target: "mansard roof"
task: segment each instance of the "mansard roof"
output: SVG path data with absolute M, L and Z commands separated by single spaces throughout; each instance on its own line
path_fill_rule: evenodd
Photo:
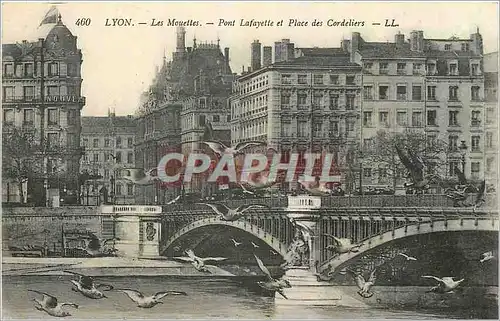
M 359 51 L 363 59 L 370 58 L 425 58 L 426 56 L 424 52 L 411 51 L 409 43 L 398 44 L 387 42 L 363 42 Z
M 121 132 L 129 134 L 134 134 L 136 125 L 133 117 L 129 116 L 86 116 L 81 118 L 81 126 L 83 135 L 87 134 L 87 135 L 107 133 L 114 129 L 117 132 Z

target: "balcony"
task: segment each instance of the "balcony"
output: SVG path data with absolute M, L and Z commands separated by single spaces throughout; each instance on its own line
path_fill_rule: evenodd
M 63 103 L 61 104 L 68 103 L 73 103 L 78 104 L 85 105 L 86 101 L 86 97 L 82 96 L 70 95 L 46 95 L 43 101 L 46 103 Z M 39 104 L 43 102 L 40 96 L 2 96 L 2 103 L 7 104 Z

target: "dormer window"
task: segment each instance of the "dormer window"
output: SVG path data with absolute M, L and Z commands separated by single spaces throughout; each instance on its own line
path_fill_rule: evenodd
M 449 75 L 458 75 L 458 67 L 457 63 L 450 63 L 449 66 Z
M 450 51 L 451 49 L 451 44 L 445 44 L 444 49 L 446 51 Z
M 462 43 L 461 48 L 462 51 L 469 51 L 469 43 Z
M 478 63 L 474 63 L 472 64 L 471 65 L 471 75 L 475 76 L 476 75 L 480 75 L 479 63 L 478 65 Z

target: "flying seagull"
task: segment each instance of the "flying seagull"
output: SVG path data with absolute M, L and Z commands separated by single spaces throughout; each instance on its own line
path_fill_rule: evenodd
M 123 175 L 122 178 L 136 185 L 151 185 L 158 181 L 159 179 L 157 175 L 157 168 L 153 168 L 147 171 L 141 168 L 126 168 L 122 170 L 127 172 L 127 175 Z
M 362 275 L 355 272 L 349 269 L 347 271 L 351 272 L 353 275 L 359 290 L 357 293 L 364 298 L 370 298 L 374 293 L 370 291 L 373 286 L 375 285 L 376 277 L 376 269 L 374 269 L 371 273 L 369 278 L 367 282 L 364 277 Z
M 48 314 L 55 317 L 63 317 L 72 315 L 68 312 L 63 310 L 63 306 L 70 306 L 76 308 L 80 307 L 76 304 L 67 302 L 59 303 L 56 297 L 41 291 L 28 289 L 28 291 L 43 295 L 43 300 L 33 299 L 35 303 L 35 307 L 37 310 L 44 311 Z
M 422 278 L 431 278 L 439 282 L 439 284 L 431 288 L 427 293 L 432 292 L 444 294 L 442 293 L 453 293 L 453 290 L 457 288 L 465 279 L 461 279 L 456 281 L 455 282 L 454 277 L 446 277 L 440 278 L 433 276 L 422 276 Z
M 109 291 L 113 289 L 113 286 L 105 284 L 99 284 L 94 282 L 94 278 L 85 275 L 70 271 L 65 270 L 64 272 L 72 274 L 78 276 L 80 280 L 69 280 L 75 287 L 72 288 L 72 290 L 80 293 L 85 296 L 89 298 L 96 299 L 106 298 L 106 296 L 98 289 L 102 287 L 104 291 Z
M 209 146 L 213 151 L 215 153 L 221 158 L 224 154 L 231 154 L 234 156 L 244 153 L 244 149 L 249 147 L 266 145 L 266 142 L 256 141 L 241 142 L 233 147 L 229 147 L 219 141 L 211 140 L 206 140 L 202 142 Z
M 201 204 L 206 205 L 213 209 L 220 217 L 222 219 L 226 221 L 235 221 L 242 217 L 244 212 L 250 209 L 255 208 L 267 208 L 267 206 L 258 204 L 242 205 L 233 210 L 224 204 L 216 203 L 198 203 Z
M 492 251 L 490 251 L 483 253 L 481 256 L 480 263 L 482 263 L 486 261 L 488 261 L 494 258 L 493 253 Z
M 410 150 L 407 150 L 407 155 L 396 145 L 395 147 L 400 160 L 405 167 L 408 171 L 410 175 L 412 182 L 411 184 L 405 183 L 404 186 L 406 188 L 411 188 L 420 191 L 426 190 L 429 188 L 429 184 L 439 176 L 435 175 L 428 175 L 424 177 L 424 172 L 423 172 L 425 165 L 423 161 L 420 157 Z
M 242 244 L 241 242 L 237 242 L 236 240 L 232 238 L 233 239 L 231 239 L 235 247 L 236 247 Z
M 227 258 L 219 257 L 210 257 L 202 258 L 195 255 L 193 250 L 189 249 L 184 252 L 189 256 L 187 257 L 174 257 L 174 259 L 183 261 L 191 263 L 195 268 L 197 270 L 201 272 L 205 272 L 212 273 L 208 269 L 206 264 L 205 263 L 209 261 L 220 261 L 227 260 Z
M 155 295 L 145 297 L 142 293 L 136 290 L 126 289 L 117 289 L 114 291 L 118 291 L 126 294 L 132 301 L 136 303 L 138 307 L 143 308 L 151 308 L 159 304 L 164 304 L 160 300 L 169 295 L 181 295 L 186 296 L 187 294 L 186 292 L 178 291 L 161 291 L 154 294 Z
M 269 291 L 276 291 L 286 299 L 288 299 L 284 293 L 283 290 L 285 288 L 291 288 L 291 285 L 288 280 L 280 279 L 274 279 L 271 275 L 269 271 L 263 263 L 259 257 L 257 257 L 254 253 L 254 257 L 255 257 L 259 267 L 264 274 L 266 275 L 267 279 L 266 281 L 261 281 L 257 282 L 258 285 L 263 288 Z
M 409 256 L 403 253 L 400 253 L 396 254 L 404 257 L 406 257 L 404 258 L 408 261 L 416 261 L 418 260 L 414 257 Z
M 313 177 L 307 175 L 303 175 L 299 178 L 298 182 L 312 195 L 321 196 L 331 195 L 332 189 L 326 187 L 326 182 L 320 182 L 320 178 L 319 176 Z
M 253 242 L 250 243 L 252 244 L 254 248 L 259 248 L 259 245 L 258 245 Z
M 360 247 L 364 245 L 364 243 L 356 244 L 352 244 L 350 239 L 346 238 L 338 238 L 333 235 L 329 234 L 322 234 L 333 239 L 335 243 L 336 244 L 327 246 L 327 249 L 329 249 L 333 250 L 339 254 L 341 254 L 351 252 L 358 252 Z

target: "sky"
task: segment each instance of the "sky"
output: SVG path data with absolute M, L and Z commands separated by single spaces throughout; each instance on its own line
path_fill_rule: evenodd
M 114 109 L 117 115 L 134 114 L 139 102 L 140 93 L 148 89 L 155 74 L 156 67 L 161 65 L 165 53 L 170 60 L 176 44 L 176 27 L 166 25 L 168 19 L 175 18 L 179 20 L 199 20 L 203 26 L 186 28 L 186 46 L 192 46 L 194 36 L 198 42 L 216 42 L 219 37 L 221 48 L 230 47 L 230 62 L 233 72 L 241 73 L 242 65 L 250 66 L 250 43 L 257 39 L 264 45 L 271 45 L 283 38 L 288 38 L 298 47 L 338 47 L 342 38 L 350 39 L 351 32 L 360 32 L 365 41 L 394 41 L 394 35 L 400 32 L 408 37 L 411 30 L 423 30 L 425 38 L 449 38 L 453 36 L 468 38 L 478 27 L 483 37 L 485 53 L 498 51 L 498 4 L 493 2 L 339 2 L 192 2 L 82 2 L 58 3 L 57 7 L 61 14 L 63 23 L 78 37 L 78 45 L 83 54 L 82 77 L 82 95 L 87 97 L 82 116 L 105 116 L 109 108 Z M 46 2 L 2 2 L 2 43 L 13 43 L 32 38 L 43 17 L 53 4 Z M 348 27 L 328 27 L 325 23 L 330 19 L 337 21 L 347 20 L 364 21 L 364 26 Z M 241 19 L 272 20 L 275 25 L 271 27 L 257 27 L 240 26 Z M 105 22 L 114 18 L 130 18 L 136 26 L 124 27 L 106 27 Z M 288 27 L 289 18 L 309 22 L 307 26 Z M 78 18 L 91 18 L 90 26 L 76 26 Z M 218 26 L 219 19 L 230 21 L 235 20 L 235 26 Z M 385 19 L 393 20 L 399 27 L 385 27 Z M 164 26 L 150 26 L 152 19 L 164 22 Z M 311 26 L 315 19 L 323 22 L 323 26 Z M 275 26 L 281 19 L 285 20 L 282 27 Z M 373 26 L 372 22 L 380 22 L 381 26 Z M 146 21 L 149 25 L 137 25 Z M 213 26 L 205 23 L 214 22 Z

